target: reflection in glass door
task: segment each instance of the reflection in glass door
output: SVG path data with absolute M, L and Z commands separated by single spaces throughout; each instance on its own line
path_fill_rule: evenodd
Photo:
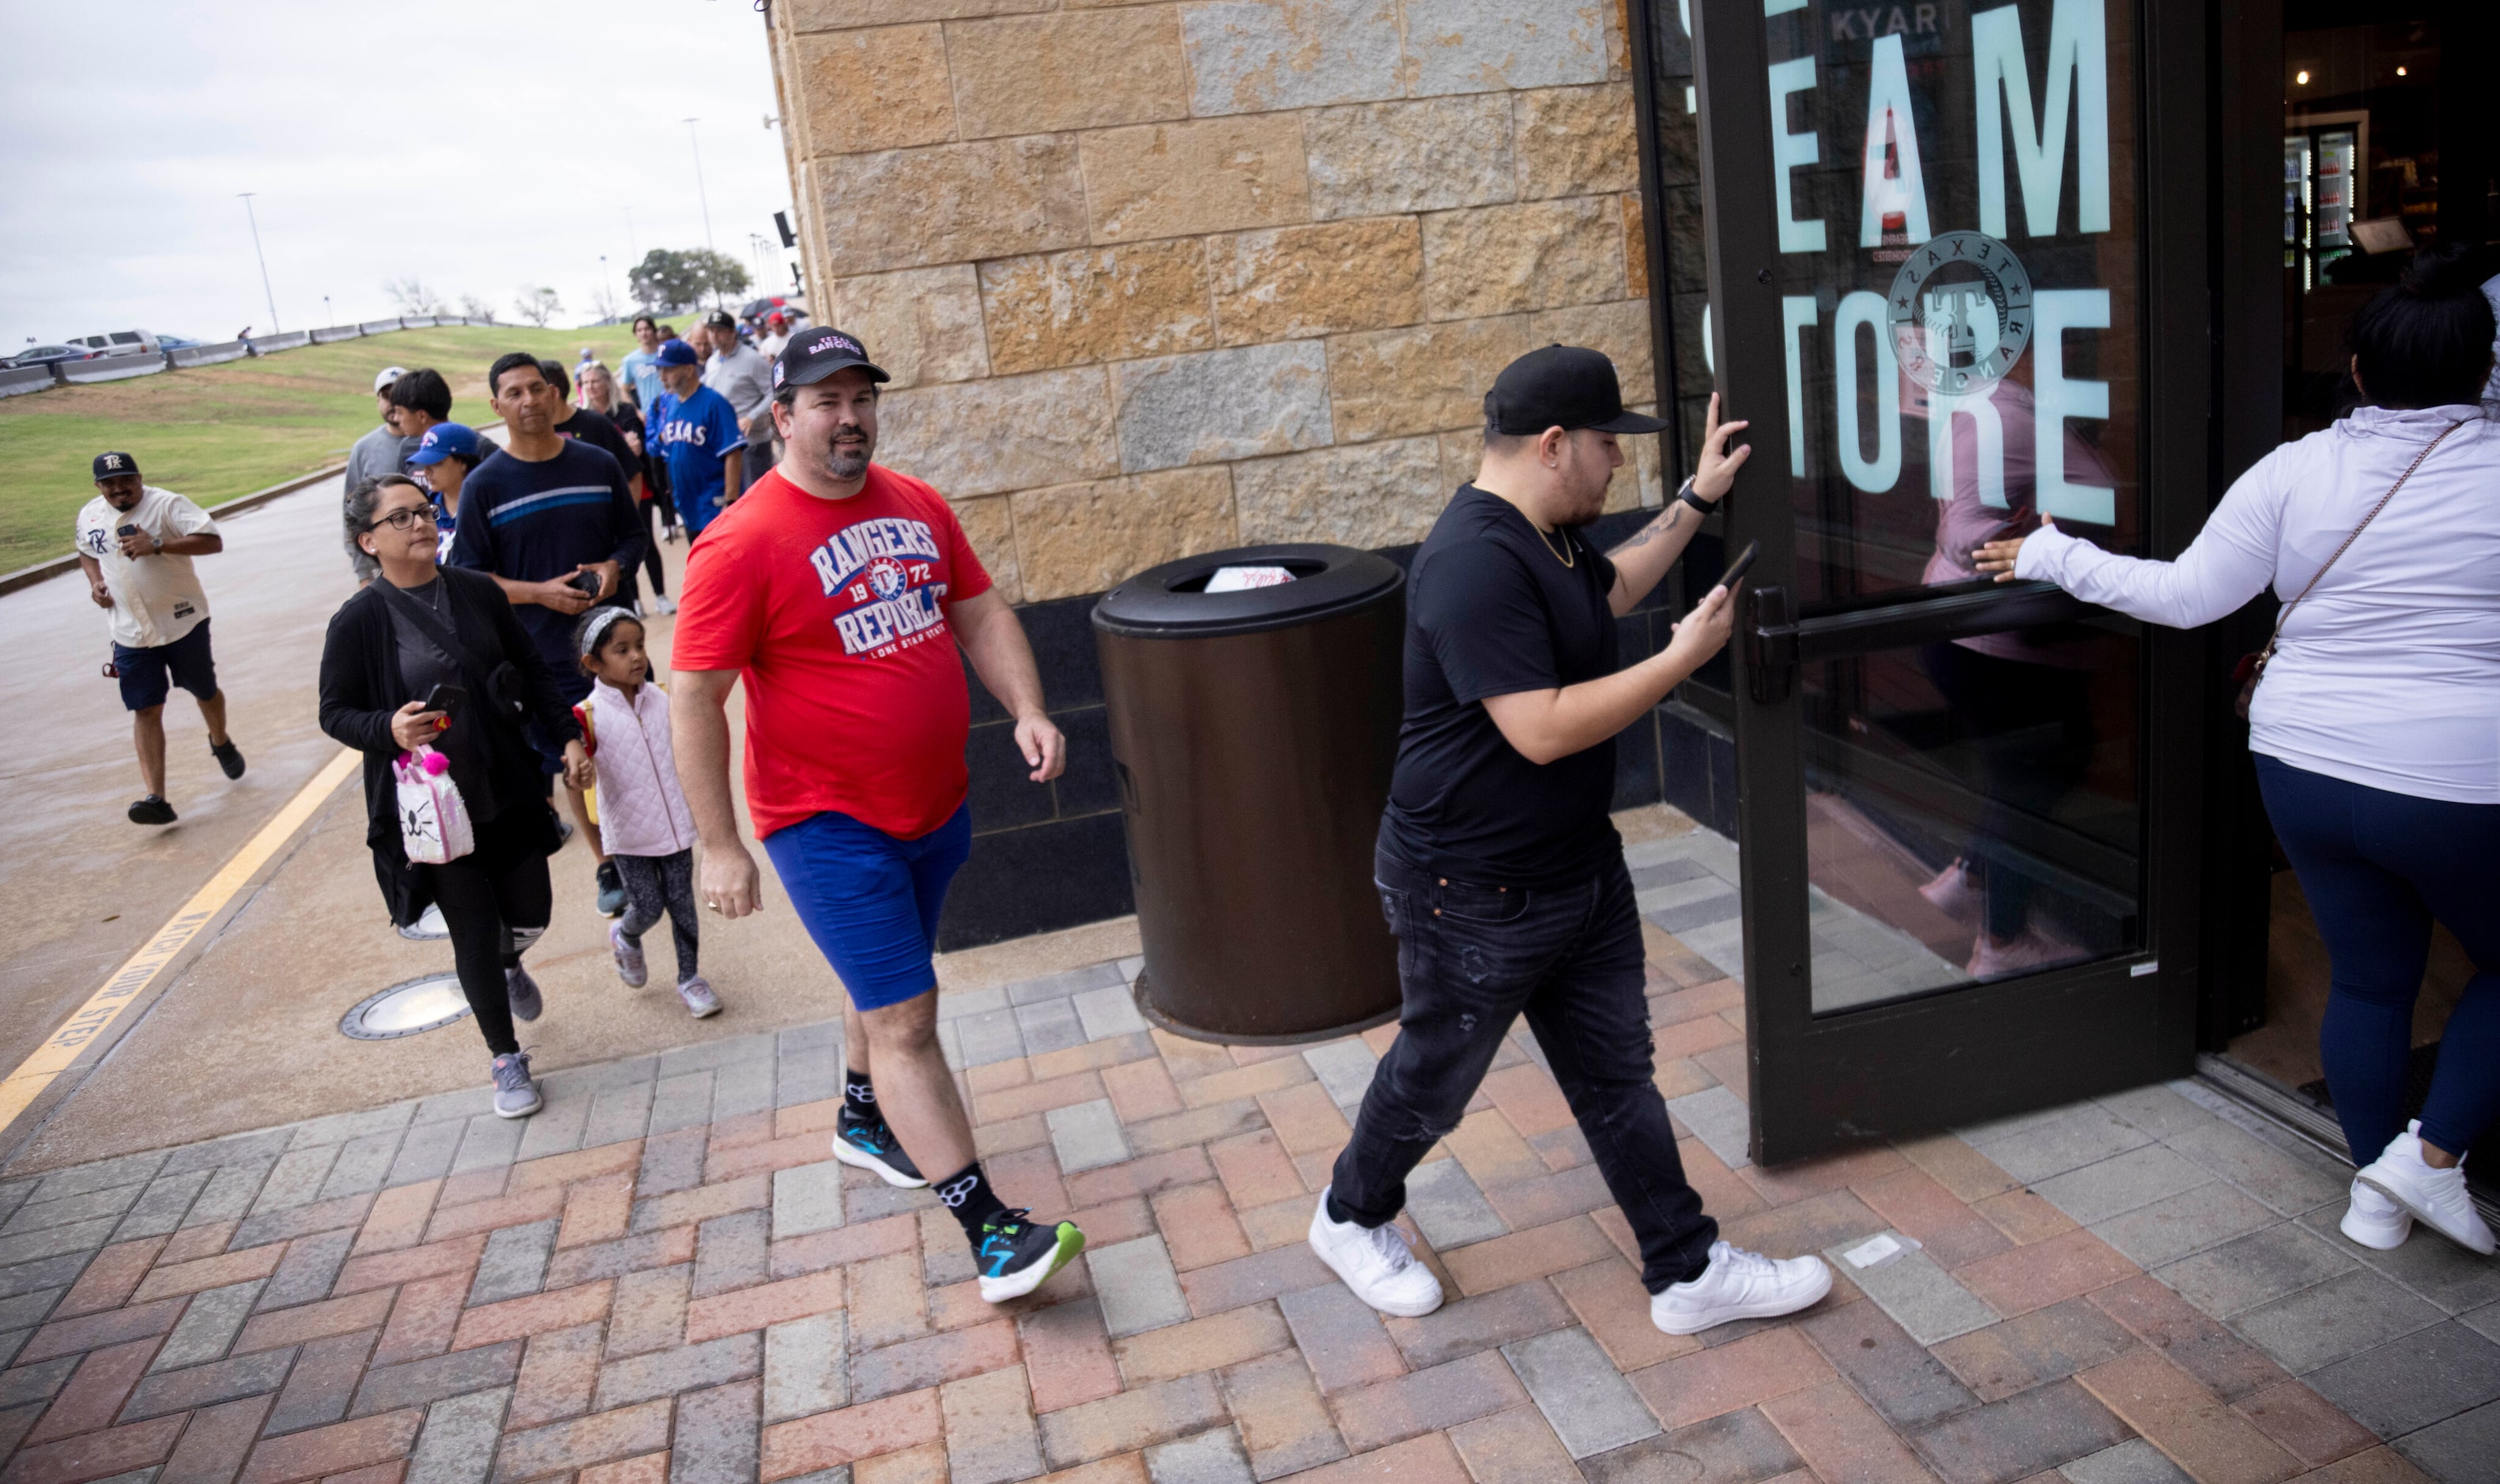
M 2141 548 L 2132 8 L 2103 0 L 2026 0 L 1991 8 L 1922 6 L 1881 11 L 1771 1 L 1765 17 L 1790 474 L 1797 560 L 1786 601 L 1807 622 L 1912 601 L 2002 592 L 1976 577 L 1973 548 L 2050 519 L 2119 550 Z M 2131 625 L 2108 618 L 1937 637 L 1802 663 L 1796 673 L 1805 736 L 1813 1008 L 1823 1014 L 2134 950 L 2139 941 L 2138 641 Z
M 2146 178 L 2144 158 L 2203 158 L 2202 17 L 2112 0 L 2022 0 L 1871 8 L 1793 0 L 1693 0 L 1715 373 L 1757 450 L 1724 514 L 1729 543 L 1762 542 L 1729 678 L 1735 741 L 1755 1156 L 1771 1162 L 2180 1074 L 2192 1059 L 2196 840 L 2183 799 L 2200 740 L 2193 641 L 2150 632 L 2041 584 L 1983 580 L 1974 548 L 2048 520 L 2115 551 L 2175 553 L 2205 509 L 2206 312 L 2201 175 L 2191 168 Z M 2166 973 L 2156 947 L 2182 944 Z M 2138 46 L 2144 16 L 2161 45 Z

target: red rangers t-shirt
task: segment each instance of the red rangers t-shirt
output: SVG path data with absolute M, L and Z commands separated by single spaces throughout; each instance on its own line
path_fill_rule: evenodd
M 919 839 L 944 823 L 968 797 L 969 693 L 944 610 L 993 585 L 945 500 L 929 484 L 872 464 L 861 493 L 844 501 L 817 498 L 772 471 L 721 512 L 694 544 L 686 566 L 670 659 L 675 670 L 740 671 L 745 689 L 745 788 L 759 837 L 824 811 L 836 809 L 899 839 Z

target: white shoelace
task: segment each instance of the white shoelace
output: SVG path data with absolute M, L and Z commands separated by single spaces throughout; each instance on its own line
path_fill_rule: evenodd
M 1393 1223 L 1365 1230 L 1366 1244 L 1376 1259 L 1384 1275 L 1393 1275 L 1402 1271 L 1415 1262 L 1411 1239 L 1402 1229 Z
M 1714 1244 L 1714 1262 L 1724 1262 L 1729 1278 L 1752 1276 L 1769 1277 L 1778 1275 L 1777 1262 L 1765 1256 L 1722 1240 Z

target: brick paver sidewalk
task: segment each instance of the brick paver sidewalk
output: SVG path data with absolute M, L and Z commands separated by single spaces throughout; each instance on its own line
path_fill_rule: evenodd
M 2220 1245 L 2287 1232 L 2335 1181 L 2170 1090 L 1771 1171 L 1746 1166 L 1725 1124 L 1744 1093 L 1738 988 L 1661 932 L 1652 941 L 1660 1083 L 1692 1128 L 1683 1156 L 1732 1240 L 1779 1254 L 1848 1249 L 1888 1231 L 1922 1245 L 1883 1267 L 1843 1270 L 1832 1297 L 1802 1317 L 1673 1339 L 1651 1329 L 1628 1233 L 1523 1030 L 1457 1132 L 1415 1177 L 1412 1221 L 1452 1300 L 1434 1316 L 1383 1322 L 1338 1286 L 1302 1244 L 1313 1203 L 1389 1030 L 1304 1050 L 1227 1050 L 1146 1031 L 1116 965 L 947 999 L 947 1040 L 976 1112 L 982 1154 L 1008 1198 L 1084 1224 L 1089 1256 L 1028 1301 L 982 1304 L 955 1223 L 922 1192 L 895 1192 L 826 1159 L 839 1088 L 838 1024 L 550 1075 L 546 1111 L 519 1125 L 484 1113 L 484 1090 L 74 1169 L 0 1187 L 1 1484 L 523 1484 L 1081 1480 L 1088 1484 L 1268 1479 L 1441 1481 L 2014 1481 L 2062 1468 L 2070 1481 L 2421 1478 L 2412 1464 L 2294 1376 L 2379 1343 L 2377 1312 L 2348 1288 L 2286 1318 L 2280 1308 L 2375 1269 Z M 2471 1427 L 2489 1407 L 2420 1433 L 2417 1455 L 2451 1477 L 2491 1477 Z M 2443 1269 L 2455 1313 L 2488 1275 Z M 2175 1266 L 2163 1282 L 2121 1250 Z

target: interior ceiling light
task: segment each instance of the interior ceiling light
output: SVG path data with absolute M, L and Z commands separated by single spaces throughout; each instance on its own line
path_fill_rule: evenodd
M 2395 75 L 2400 78 L 2408 76 L 2408 71 L 2405 66 L 2399 65 L 2395 70 Z
M 2296 73 L 2295 82 L 2297 85 L 2307 85 L 2310 81 L 2310 72 L 2303 70 Z

